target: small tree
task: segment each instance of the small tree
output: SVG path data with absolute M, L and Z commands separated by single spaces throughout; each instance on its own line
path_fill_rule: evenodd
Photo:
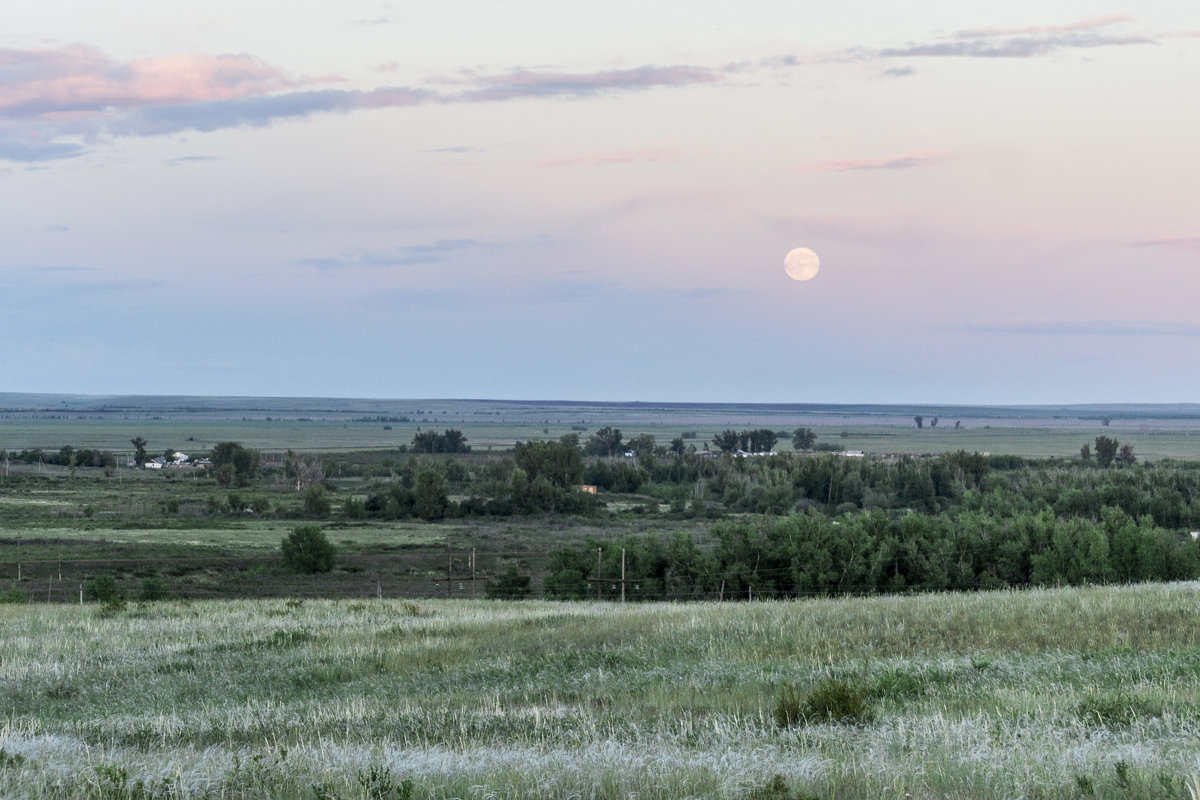
M 121 602 L 124 598 L 124 592 L 119 588 L 115 576 L 108 574 L 104 574 L 96 577 L 86 584 L 85 591 L 86 597 L 90 600 L 100 602 Z
M 331 508 L 331 504 L 323 484 L 315 483 L 306 488 L 303 493 L 303 510 L 306 515 L 317 517 L 325 517 L 329 515 Z
M 1110 465 L 1116 456 L 1118 450 L 1119 444 L 1118 440 L 1107 436 L 1100 436 L 1095 439 L 1095 444 L 1094 453 L 1101 467 L 1106 467 Z
M 1134 453 L 1134 446 L 1128 443 L 1120 445 L 1118 453 L 1114 459 L 1119 463 L 1125 465 L 1132 465 L 1136 460 Z
M 793 449 L 799 451 L 807 451 L 812 449 L 815 443 L 817 437 L 814 431 L 809 427 L 796 428 L 792 435 L 792 441 Z
M 924 422 L 924 416 L 918 415 L 913 418 L 917 428 L 922 430 Z
M 322 530 L 316 525 L 299 525 L 281 542 L 281 553 L 284 566 L 291 570 L 310 574 L 332 570 L 335 556 L 335 549 Z
M 325 468 L 319 457 L 313 454 L 300 454 L 288 449 L 284 463 L 284 471 L 288 478 L 294 482 L 296 491 L 300 491 L 310 485 L 321 483 L 325 477 Z
M 1092 455 L 1090 445 L 1085 443 L 1080 450 L 1080 459 L 1085 463 L 1090 463 Z

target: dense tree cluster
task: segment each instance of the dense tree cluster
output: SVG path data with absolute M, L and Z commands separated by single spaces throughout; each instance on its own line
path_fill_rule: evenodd
M 815 511 L 747 522 L 723 523 L 713 529 L 714 547 L 700 548 L 692 536 L 680 533 L 633 536 L 615 546 L 589 541 L 580 546 L 559 548 L 551 553 L 543 591 L 551 598 L 615 597 L 620 594 L 621 549 L 625 556 L 626 596 L 632 599 L 727 599 L 981 589 L 1023 586 L 1192 579 L 1200 576 L 1200 559 L 1195 543 L 1143 520 L 1140 524 L 1119 509 L 1108 508 L 1098 521 L 1059 518 L 1052 511 L 1024 512 L 1009 517 L 978 511 L 939 515 L 913 514 L 897 518 L 878 511 L 831 518 Z M 599 579 L 597 583 L 597 551 L 602 549 Z
M 778 435 L 773 431 L 765 429 L 734 431 L 730 428 L 714 436 L 713 441 L 714 446 L 724 452 L 733 452 L 738 450 L 755 453 L 762 453 L 771 451 L 778 439 Z
M 461 431 L 456 429 L 447 429 L 441 432 L 434 430 L 420 431 L 414 435 L 411 446 L 412 452 L 429 454 L 438 453 L 466 453 L 470 451 L 467 439 Z
M 235 485 L 244 488 L 259 473 L 261 461 L 260 453 L 235 442 L 221 442 L 213 448 L 209 457 L 213 465 L 215 478 L 223 486 Z

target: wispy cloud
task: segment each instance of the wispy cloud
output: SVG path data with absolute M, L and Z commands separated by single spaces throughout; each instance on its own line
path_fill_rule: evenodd
M 981 58 L 1026 58 L 1049 55 L 1067 50 L 1117 46 L 1156 44 L 1155 39 L 1144 35 L 1114 33 L 1108 29 L 1133 21 L 1131 16 L 1120 14 L 1089 18 L 1061 25 L 966 29 L 936 41 L 915 43 L 902 47 L 887 48 L 877 51 L 876 55 L 884 57 L 958 57 Z
M 796 167 L 792 171 L 800 173 L 811 173 L 865 170 L 896 170 L 930 166 L 940 163 L 947 158 L 947 152 L 938 148 L 927 148 L 919 150 L 876 157 L 862 157 L 831 159 L 809 162 Z
M 890 68 L 881 73 L 886 77 L 905 77 L 913 74 L 916 72 L 915 68 L 907 66 L 903 67 Z
M 959 32 L 958 36 L 969 37 L 1004 36 L 1021 35 L 1063 33 L 1096 30 L 1115 24 L 1134 21 L 1133 17 L 1126 14 L 1114 14 L 1084 19 L 1064 24 L 1045 26 L 1031 26 L 1012 28 L 987 28 L 967 29 Z
M 458 100 L 471 102 L 556 97 L 582 97 L 614 92 L 638 91 L 663 87 L 681 87 L 712 83 L 722 80 L 722 75 L 710 69 L 681 65 L 661 67 L 647 65 L 636 68 L 585 73 L 550 72 L 546 71 L 518 71 L 500 75 L 476 77 L 471 82 L 479 87 L 462 93 Z
M 300 264 L 322 270 L 339 270 L 351 268 L 389 268 L 410 266 L 440 262 L 446 260 L 450 255 L 467 250 L 490 248 L 495 245 L 473 239 L 453 239 L 451 240 L 439 240 L 429 244 L 411 245 L 384 252 L 365 251 L 336 257 L 305 259 Z
M 463 154 L 475 152 L 481 152 L 480 148 L 462 145 L 458 146 L 454 146 L 430 149 L 423 152 L 432 153 L 442 153 Z
M 205 163 L 220 160 L 212 156 L 183 156 L 170 159 L 168 159 L 166 163 L 172 166 L 176 166 L 199 163 Z
M 645 148 L 634 150 L 600 151 L 574 156 L 541 159 L 536 162 L 538 168 L 553 168 L 573 166 L 607 166 L 623 164 L 642 163 L 677 162 L 684 158 L 682 151 L 675 148 Z
M 1103 336 L 1200 337 L 1200 324 L 1127 320 L 1123 321 L 1107 320 L 1092 321 L 1031 321 L 968 323 L 951 327 L 957 331 L 984 333 L 1039 335 Z
M 205 132 L 237 127 L 265 127 L 278 121 L 302 119 L 315 115 L 430 104 L 499 102 L 523 99 L 577 98 L 712 83 L 723 79 L 721 72 L 693 66 L 643 66 L 631 69 L 579 72 L 519 70 L 492 74 L 471 74 L 433 82 L 436 88 L 387 86 L 366 90 L 313 88 L 313 84 L 327 84 L 340 78 L 296 79 L 250 55 L 184 54 L 119 62 L 90 46 L 34 50 L 0 49 L 0 159 L 24 162 L 50 161 L 85 155 L 94 144 L 116 137 L 154 136 L 187 131 Z
M 1130 246 L 1137 247 L 1158 247 L 1176 249 L 1200 254 L 1200 236 L 1185 236 L 1181 237 L 1170 237 L 1138 241 L 1130 243 Z
M 138 136 L 159 135 L 189 130 L 207 132 L 235 127 L 264 127 L 281 120 L 303 118 L 320 113 L 348 113 L 355 110 L 406 107 L 436 100 L 432 93 L 417 89 L 399 88 L 381 88 L 370 91 L 340 90 L 314 90 L 228 100 L 142 108 L 108 124 L 107 130 L 120 135 Z

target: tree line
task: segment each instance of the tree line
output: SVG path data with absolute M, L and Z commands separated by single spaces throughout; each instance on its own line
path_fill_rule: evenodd
M 1183 580 L 1200 577 L 1200 552 L 1192 539 L 1135 519 L 1116 508 L 1107 508 L 1098 521 L 1062 518 L 1047 510 L 1006 516 L 977 510 L 941 515 L 913 514 L 897 518 L 879 511 L 830 517 L 812 510 L 780 517 L 721 523 L 713 528 L 711 546 L 702 546 L 694 536 L 679 532 L 627 536 L 617 544 L 589 540 L 580 545 L 555 548 L 550 554 L 543 593 L 554 599 L 615 598 L 621 595 L 622 574 L 626 598 L 641 600 L 790 598 L 803 596 L 970 590 L 1097 583 Z

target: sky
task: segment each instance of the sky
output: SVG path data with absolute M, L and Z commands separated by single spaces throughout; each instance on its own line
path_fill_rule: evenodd
M 980 4 L 952 0 L 800 2 L 465 0 L 449 3 L 360 0 L 114 0 L 8 0 L 0 13 L 0 392 L 826 403 L 969 403 L 1196 402 L 1200 393 L 1200 6 L 1190 0 L 1150 0 L 1125 6 L 1046 0 Z M 796 246 L 817 252 L 821 271 L 809 281 L 790 280 L 783 259 Z

